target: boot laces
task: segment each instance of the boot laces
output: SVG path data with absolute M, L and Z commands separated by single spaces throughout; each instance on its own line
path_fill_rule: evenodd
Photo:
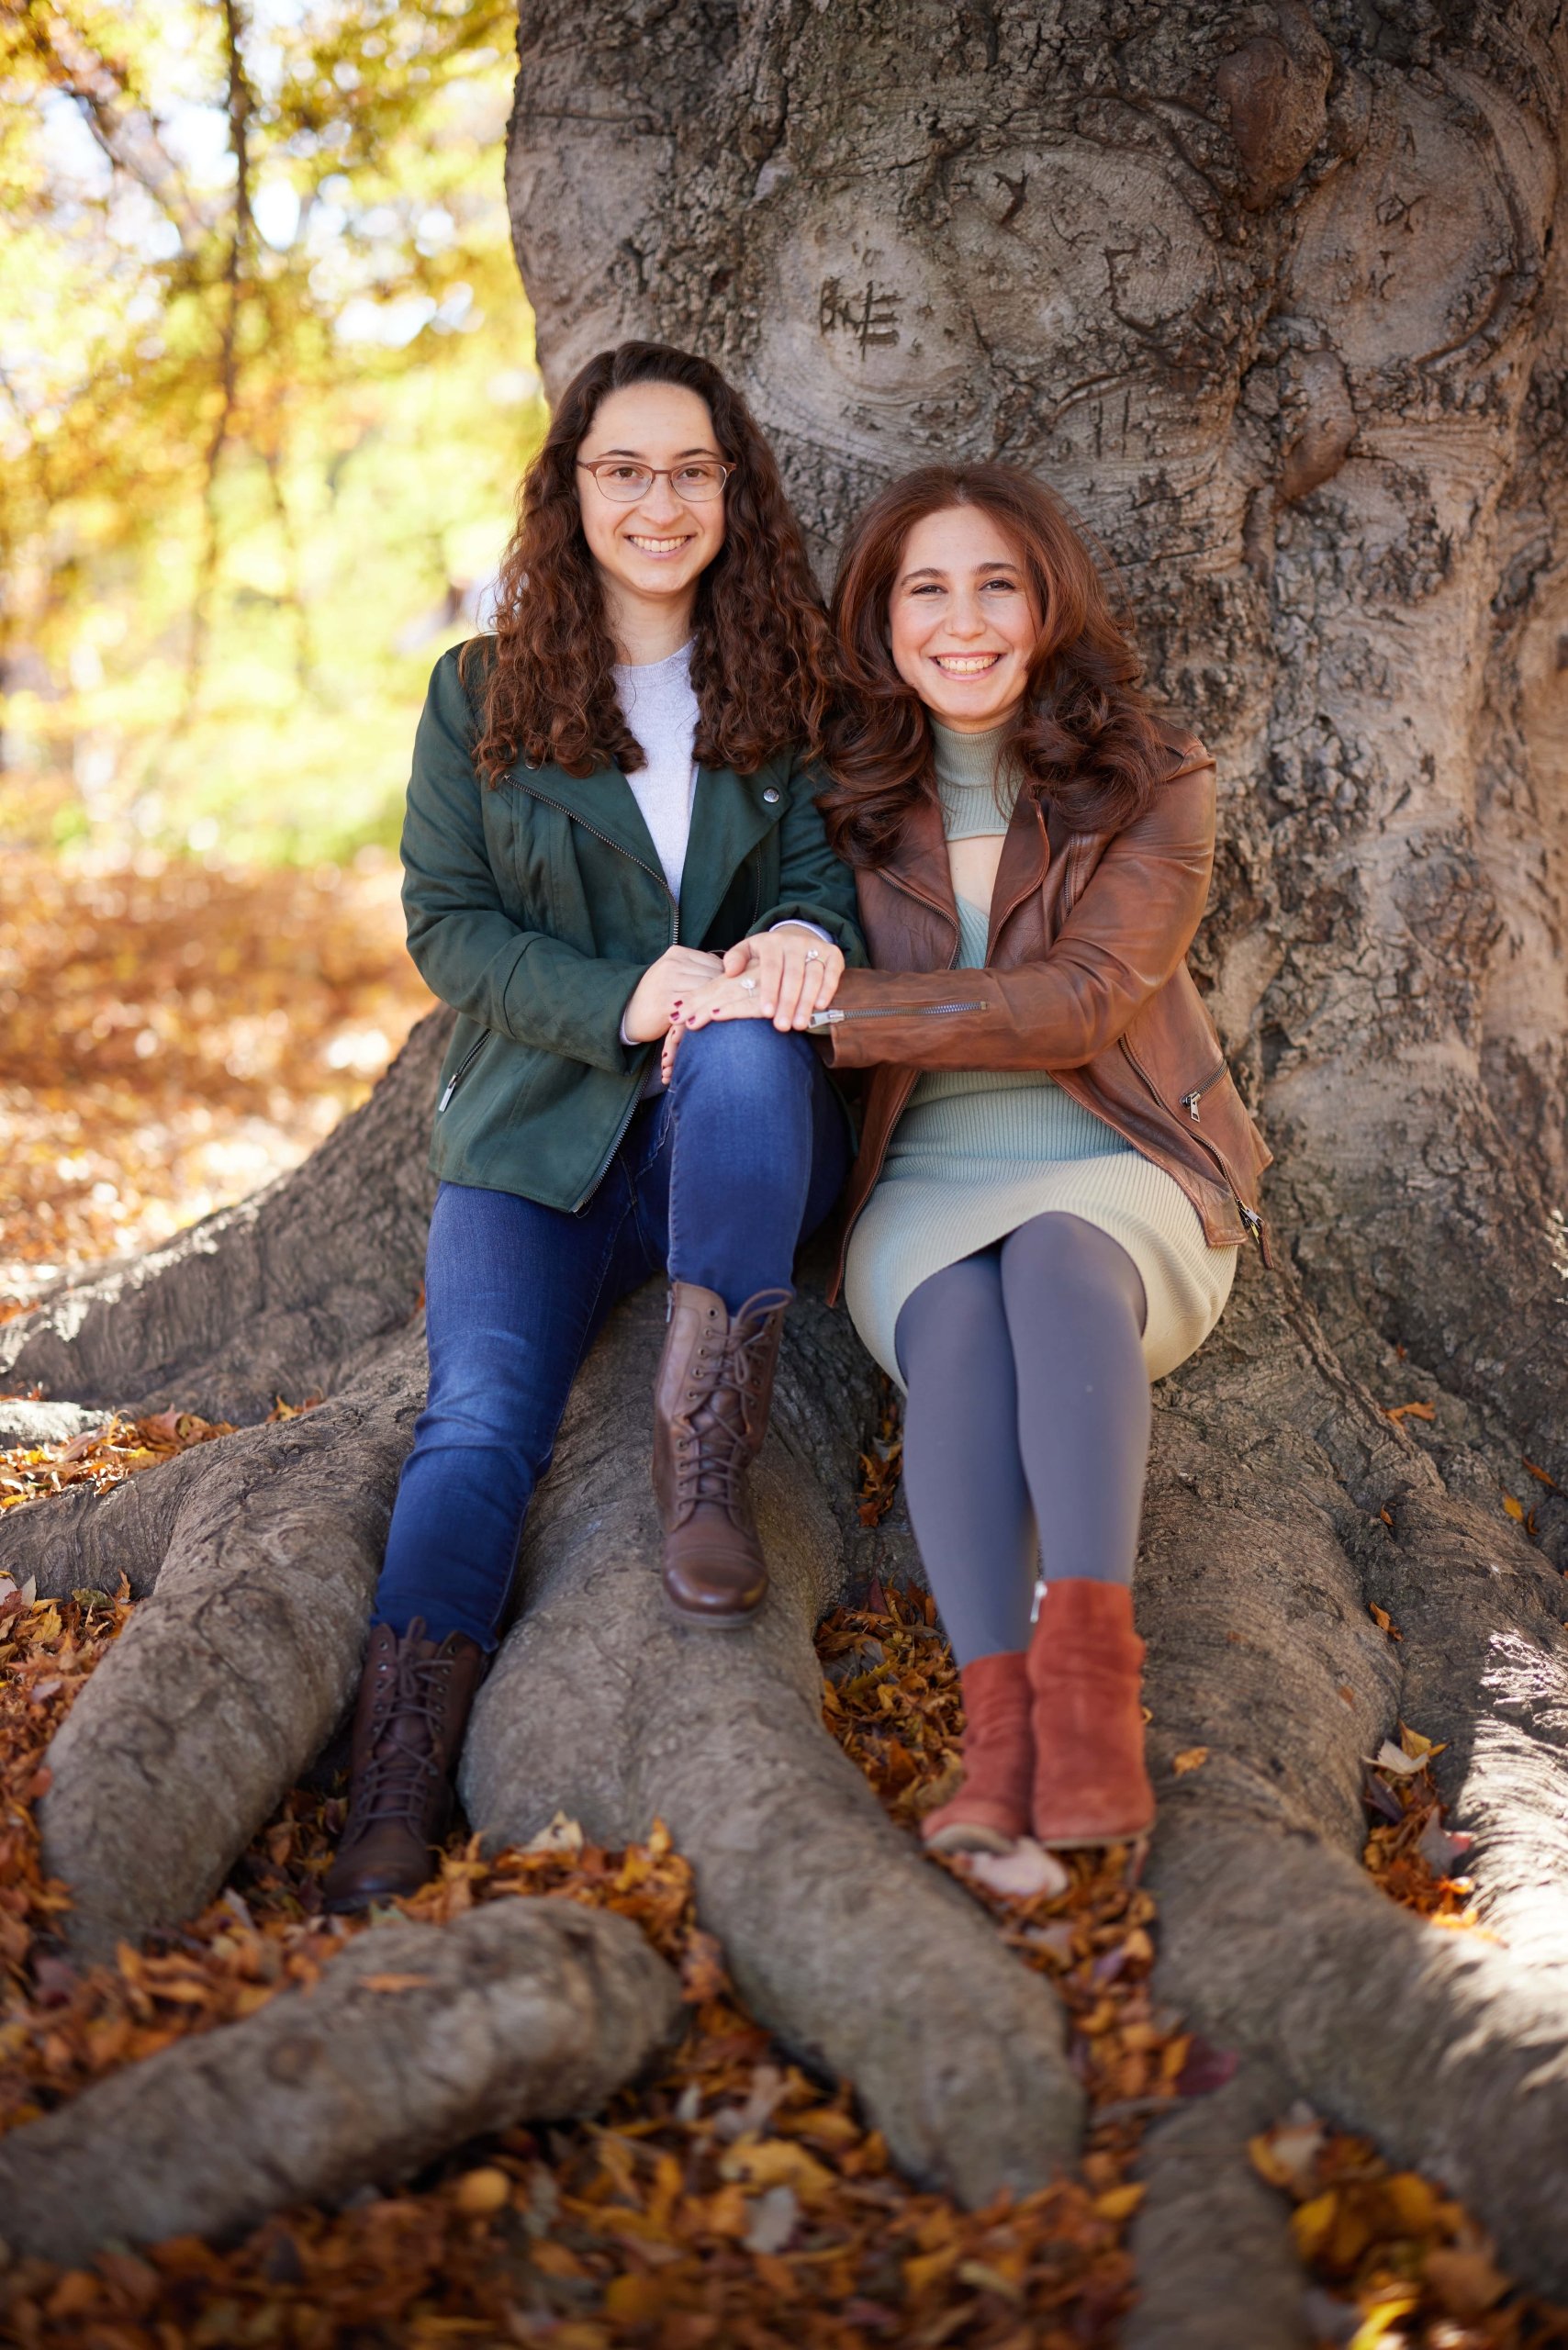
M 742 1483 L 755 1449 L 750 1430 L 762 1407 L 769 1333 L 767 1318 L 732 1321 L 726 1330 L 710 1329 L 698 1341 L 675 1443 L 678 1502 L 685 1505 L 713 1502 L 734 1515 L 742 1506 Z
M 451 1668 L 456 1661 L 451 1654 L 420 1658 L 408 1644 L 379 1668 L 370 1725 L 370 1758 L 354 1788 L 353 1828 L 356 1833 L 392 1819 L 416 1828 L 430 1792 L 444 1774 L 439 1742 L 447 1712 Z

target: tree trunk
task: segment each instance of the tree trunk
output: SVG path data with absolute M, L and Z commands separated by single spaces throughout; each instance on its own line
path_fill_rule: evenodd
M 1245 2165 L 1246 2137 L 1299 2097 L 1465 2197 L 1528 2279 L 1568 2290 L 1552 2184 L 1568 2109 L 1568 1645 L 1562 1630 L 1568 1503 L 1521 1460 L 1568 1484 L 1562 1381 L 1568 893 L 1568 606 L 1561 127 L 1568 39 L 1550 6 L 1438 12 L 1414 0 L 1208 7 L 887 0 L 874 10 L 776 0 L 683 10 L 530 0 L 508 186 L 547 385 L 623 333 L 694 342 L 737 375 L 775 438 L 824 568 L 849 512 L 893 472 L 934 454 L 1000 455 L 1037 467 L 1072 499 L 1119 565 L 1156 681 L 1219 756 L 1223 854 L 1196 964 L 1224 1039 L 1279 1156 L 1268 1202 L 1280 1271 L 1246 1264 L 1220 1330 L 1158 1399 L 1138 1604 L 1148 1641 L 1163 1995 L 1242 2063 L 1229 2087 L 1150 2133 L 1133 2342 L 1147 2350 L 1273 2350 L 1305 2335 L 1282 2218 Z M 852 2077 L 903 2163 L 969 2197 L 1042 2178 L 1070 2148 L 1078 2108 L 1051 2000 L 879 1817 L 817 1727 L 810 1624 L 868 1564 L 848 1514 L 855 1445 L 872 1409 L 866 1360 L 808 1289 L 790 1331 L 762 1487 L 777 1591 L 756 1629 L 716 1651 L 654 1608 L 645 1476 L 652 1303 L 629 1301 L 586 1368 L 525 1547 L 526 1605 L 475 1715 L 465 1790 L 476 1826 L 517 1837 L 563 1805 L 612 1842 L 667 1818 L 745 1997 L 793 2045 Z M 0 1337 L 11 1380 L 95 1403 L 170 1401 L 258 1420 L 277 1392 L 327 1389 L 321 1412 L 205 1449 L 112 1494 L 6 1515 L 0 1560 L 67 1588 L 126 1562 L 152 1595 L 58 1740 L 45 1831 L 76 1883 L 85 1942 L 191 1908 L 327 1729 L 353 1673 L 360 1610 L 420 1375 L 414 1303 L 438 1018 L 417 1035 L 370 1106 L 295 1178 L 131 1270 L 77 1284 Z M 1402 1718 L 1448 1747 L 1438 1766 L 1497 1942 L 1438 1932 L 1389 1903 L 1361 1867 L 1362 1763 Z M 332 1593 L 302 1676 L 299 1597 L 319 1571 Z M 232 1749 L 231 1785 L 204 1822 L 187 1794 Z M 126 1864 L 112 1859 L 94 1796 L 108 1774 Z M 1526 1485 L 1534 1539 L 1504 1508 Z

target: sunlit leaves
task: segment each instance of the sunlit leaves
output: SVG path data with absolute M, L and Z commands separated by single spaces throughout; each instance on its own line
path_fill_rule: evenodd
M 7 767 L 53 784 L 42 814 L 65 829 L 126 822 L 165 842 L 218 818 L 253 854 L 284 855 L 329 803 L 338 827 L 386 833 L 431 642 L 454 633 L 443 605 L 484 579 L 504 536 L 511 490 L 535 431 L 528 316 L 511 259 L 500 167 L 516 15 L 498 4 L 246 0 L 233 13 L 241 73 L 231 91 L 223 8 L 181 0 L 150 10 L 118 0 L 12 0 L 0 10 L 0 298 L 8 326 L 0 396 L 0 521 Z

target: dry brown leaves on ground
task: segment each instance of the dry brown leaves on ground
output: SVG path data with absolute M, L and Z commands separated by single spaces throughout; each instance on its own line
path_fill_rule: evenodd
M 992 1906 L 1023 1957 L 1058 1981 L 1075 2020 L 1075 2055 L 1101 2113 L 1081 2180 L 974 2215 L 902 2183 L 844 2090 L 808 2078 L 735 2004 L 716 1944 L 694 1924 L 689 1872 L 660 1832 L 646 1848 L 606 1854 L 563 1821 L 533 1849 L 487 1862 L 457 1840 L 408 1914 L 439 1920 L 478 1901 L 538 1892 L 610 1905 L 633 1917 L 680 1969 L 692 2015 L 687 2040 L 662 2076 L 617 2100 L 599 2126 L 513 2132 L 468 2147 L 402 2192 L 278 2220 L 223 2254 L 185 2241 L 73 2273 L 17 2259 L 2 2279 L 4 2325 L 18 2343 L 102 2350 L 174 2350 L 252 2342 L 301 2346 L 510 2340 L 581 2350 L 627 2344 L 858 2350 L 879 2343 L 961 2343 L 990 2350 L 1076 2350 L 1112 2340 L 1132 2286 L 1123 2236 L 1140 2191 L 1125 2175 L 1146 2111 L 1205 2081 L 1189 2038 L 1148 2005 L 1153 1904 L 1115 1868 L 1080 1871 L 1056 1901 Z M 5 1714 L 10 1989 L 0 2025 L 0 2122 L 11 2127 L 177 2037 L 249 2013 L 289 1984 L 308 1982 L 358 1924 L 320 1917 L 319 1888 L 342 1815 L 342 1795 L 315 1785 L 297 1788 L 243 1858 L 221 1897 L 188 1929 L 82 1973 L 49 1946 L 62 1892 L 40 1882 L 29 1807 L 43 1748 L 77 1679 L 125 1612 L 75 1600 L 55 1608 L 12 1595 Z M 828 1668 L 852 1662 L 829 1700 L 844 1734 L 899 1816 L 946 1770 L 958 1727 L 956 1676 L 923 1600 L 897 1597 L 823 1628 Z M 915 1777 L 892 1759 L 893 1746 L 921 1755 Z
M 1144 2126 L 1174 2098 L 1215 2087 L 1231 2067 L 1152 2000 L 1155 1908 L 1115 1855 L 1075 1859 L 1065 1892 L 1007 1901 L 971 1886 L 1023 1962 L 1048 1974 L 1066 2004 L 1092 2123 L 1079 2178 L 974 2215 L 903 2183 L 845 2091 L 809 2078 L 736 2005 L 717 1945 L 695 1925 L 690 1872 L 659 1830 L 646 1846 L 606 1853 L 562 1820 L 532 1848 L 487 1860 L 455 1837 L 432 1884 L 400 1909 L 438 1921 L 481 1901 L 534 1893 L 612 1907 L 633 1918 L 680 1971 L 691 2016 L 685 2042 L 659 2077 L 621 2096 L 598 2125 L 510 2132 L 470 2145 L 398 2191 L 280 2217 L 224 2251 L 186 2239 L 72 2272 L 20 2257 L 0 2271 L 0 2334 L 36 2350 L 215 2350 L 510 2342 L 564 2349 L 868 2350 L 879 2344 L 1076 2350 L 1114 2343 L 1135 2286 L 1124 2237 L 1142 2190 L 1129 2176 Z M 51 1939 L 66 1895 L 41 1876 L 33 1807 L 47 1782 L 42 1756 L 73 1695 L 129 1613 L 127 1600 L 90 1592 L 53 1604 L 0 1586 L 0 2128 L 16 2126 L 186 2033 L 211 2030 L 313 1978 L 360 1923 L 322 1918 L 319 1890 L 343 1814 L 341 1783 L 319 1773 L 289 1796 L 202 1918 L 107 1966 L 78 1971 Z M 1514 2293 L 1464 2211 L 1412 2173 L 1392 2176 L 1372 2149 L 1298 2111 L 1254 2144 L 1257 2166 L 1291 2199 L 1320 2341 L 1372 2350 L 1539 2350 L 1568 2343 L 1568 2314 Z M 927 1596 L 874 1590 L 866 1610 L 838 1612 L 821 1629 L 824 1718 L 896 1818 L 910 1828 L 955 1785 L 961 1723 L 958 1678 Z M 1448 1873 L 1464 1844 L 1444 1828 L 1426 1739 L 1407 1729 L 1373 1761 L 1367 1864 L 1392 1896 L 1440 1924 L 1474 1928 L 1467 1882 Z M 39 1494 L 78 1473 L 113 1482 L 223 1429 L 168 1414 L 6 1460 Z
M 131 1422 L 111 1413 L 102 1426 L 62 1445 L 49 1444 L 0 1450 L 0 1511 L 46 1498 L 72 1484 L 87 1483 L 101 1492 L 190 1448 L 235 1432 L 231 1423 L 208 1422 L 193 1414 L 173 1409 Z M 322 1399 L 314 1395 L 293 1406 L 279 1397 L 267 1419 L 274 1423 L 312 1408 Z
M 370 1086 L 431 1001 L 405 952 L 395 860 L 373 855 L 351 868 L 236 870 L 141 854 L 125 863 L 62 862 L 13 850 L 0 863 L 0 1116 L 8 1136 L 6 1198 L 0 1207 L 0 1317 L 52 1273 L 151 1244 L 299 1161 Z
M 1491 2245 L 1462 2208 L 1416 2172 L 1393 2172 L 1369 2142 L 1333 2130 L 1303 2107 L 1251 2143 L 1251 2158 L 1261 2176 L 1291 2199 L 1294 2245 L 1314 2280 L 1307 2311 L 1323 2344 L 1350 2344 L 1350 2350 L 1545 2350 L 1568 2344 L 1568 2312 L 1514 2292 L 1495 2265 Z

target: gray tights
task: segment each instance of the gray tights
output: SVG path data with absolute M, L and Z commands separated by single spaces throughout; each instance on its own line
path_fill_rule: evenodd
M 907 1386 L 902 1479 L 921 1554 L 958 1662 L 1027 1645 L 1035 1574 L 1132 1581 L 1152 1415 L 1140 1339 L 1147 1312 L 1142 1281 L 1130 1256 L 1108 1236 L 1075 1216 L 1052 1213 L 1035 1217 L 995 1245 L 935 1273 L 912 1293 L 898 1316 L 895 1343 Z

